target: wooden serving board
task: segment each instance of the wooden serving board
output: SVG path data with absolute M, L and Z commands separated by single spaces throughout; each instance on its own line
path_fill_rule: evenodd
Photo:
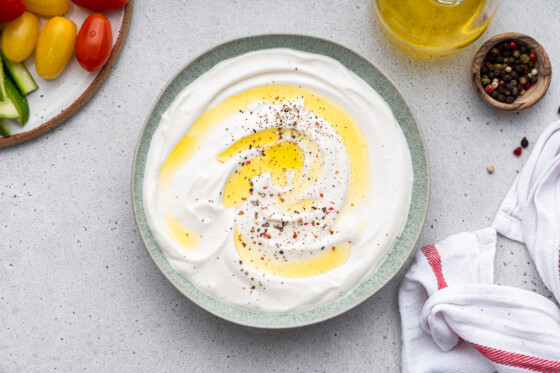
M 46 80 L 38 76 L 35 69 L 35 55 L 30 56 L 25 62 L 26 66 L 38 85 L 38 89 L 27 96 L 30 109 L 30 118 L 26 125 L 22 127 L 14 120 L 6 121 L 10 128 L 12 135 L 8 137 L 0 137 L 0 148 L 17 144 L 34 138 L 48 131 L 62 123 L 80 109 L 93 95 L 109 74 L 119 55 L 127 35 L 130 24 L 134 0 L 130 0 L 126 6 L 120 9 L 104 13 L 111 22 L 113 37 L 113 47 L 110 57 L 102 69 L 91 73 L 82 68 L 74 55 L 60 76 L 53 80 Z M 79 30 L 84 20 L 92 13 L 70 2 L 70 6 L 64 17 L 73 21 Z M 41 27 L 48 21 L 48 17 L 40 17 Z

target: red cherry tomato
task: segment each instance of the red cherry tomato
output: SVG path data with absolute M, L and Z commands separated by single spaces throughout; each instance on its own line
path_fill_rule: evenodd
M 118 9 L 122 7 L 127 4 L 129 0 L 72 0 L 75 4 L 83 8 L 90 10 L 94 12 L 105 12 L 111 10 Z
M 75 48 L 75 54 L 78 61 L 83 68 L 91 72 L 99 69 L 105 64 L 111 54 L 112 46 L 112 34 L 110 21 L 104 15 L 98 14 L 91 14 L 83 23 L 77 36 Z
M 0 0 L 0 23 L 6 23 L 11 22 L 18 18 L 23 14 L 25 10 L 25 6 L 22 0 Z

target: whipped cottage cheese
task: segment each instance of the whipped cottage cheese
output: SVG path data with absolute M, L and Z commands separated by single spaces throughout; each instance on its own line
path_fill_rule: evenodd
M 413 180 L 411 159 L 406 140 L 389 107 L 372 88 L 338 62 L 328 57 L 287 49 L 269 49 L 246 54 L 221 62 L 182 91 L 165 113 L 152 139 L 146 165 L 143 192 L 146 215 L 152 233 L 173 267 L 202 291 L 229 304 L 262 313 L 285 313 L 305 310 L 329 303 L 347 294 L 373 273 L 393 246 L 406 222 Z

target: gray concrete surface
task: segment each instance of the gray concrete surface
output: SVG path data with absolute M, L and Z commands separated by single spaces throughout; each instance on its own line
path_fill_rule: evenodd
M 134 148 L 148 110 L 167 80 L 187 61 L 220 42 L 247 35 L 281 32 L 308 34 L 333 40 L 367 56 L 393 79 L 409 101 L 424 132 L 430 156 L 432 175 L 431 205 L 417 249 L 454 233 L 488 226 L 500 202 L 529 154 L 516 158 L 511 153 L 524 135 L 533 143 L 546 125 L 559 118 L 560 52 L 558 45 L 560 3 L 551 1 L 503 1 L 494 22 L 480 40 L 455 55 L 421 58 L 409 55 L 386 38 L 373 14 L 370 1 L 279 1 L 137 0 L 128 39 L 113 72 L 93 99 L 67 123 L 36 140 L 0 151 L 0 372 L 70 372 L 85 371 L 162 372 L 195 371 L 332 372 L 341 371 L 400 372 L 400 326 L 396 295 L 402 273 L 371 299 L 346 314 L 320 324 L 293 330 L 268 331 L 236 326 L 198 308 L 173 288 L 154 266 L 139 237 L 131 208 L 130 179 Z M 471 88 L 469 69 L 472 56 L 485 39 L 504 31 L 520 31 L 538 39 L 548 51 L 555 71 L 549 93 L 538 105 L 519 114 L 499 113 L 485 106 Z M 540 280 L 524 246 L 499 237 L 496 261 L 496 283 L 516 286 L 550 296 Z M 490 164 L 497 169 L 492 176 L 485 171 Z

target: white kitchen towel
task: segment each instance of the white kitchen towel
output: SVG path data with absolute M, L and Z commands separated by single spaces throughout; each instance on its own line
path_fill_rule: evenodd
M 402 326 L 402 370 L 407 373 L 486 372 L 560 372 L 560 310 L 549 300 L 535 293 L 510 287 L 493 285 L 493 264 L 495 249 L 496 233 L 493 228 L 487 228 L 476 232 L 454 235 L 435 245 L 426 246 L 419 251 L 399 290 L 399 302 Z
M 492 224 L 499 233 L 511 239 L 525 243 L 543 282 L 560 302 L 560 132 L 560 120 L 545 129 L 535 144 L 530 156 L 508 193 L 499 210 Z

